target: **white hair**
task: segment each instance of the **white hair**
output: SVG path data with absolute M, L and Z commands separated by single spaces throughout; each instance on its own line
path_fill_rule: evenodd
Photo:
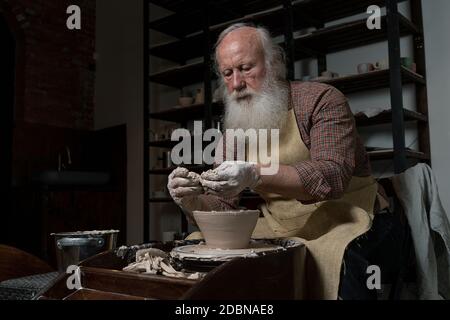
M 264 54 L 266 67 L 267 70 L 271 70 L 276 80 L 286 80 L 286 72 L 285 55 L 283 49 L 277 44 L 273 41 L 268 30 L 263 27 L 255 27 L 254 25 L 246 23 L 237 23 L 230 26 L 221 32 L 215 45 L 215 66 L 216 72 L 221 80 L 222 79 L 218 64 L 218 60 L 217 49 L 220 44 L 225 37 L 232 32 L 241 28 L 247 27 L 254 28 L 257 32 L 259 36 Z

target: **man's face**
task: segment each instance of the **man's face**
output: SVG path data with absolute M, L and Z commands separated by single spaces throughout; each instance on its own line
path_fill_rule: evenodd
M 217 48 L 217 58 L 219 69 L 228 92 L 232 97 L 238 101 L 247 100 L 251 100 L 252 93 L 259 92 L 263 85 L 266 74 L 265 59 L 263 49 L 256 30 L 252 28 L 242 28 L 232 32 L 225 37 Z

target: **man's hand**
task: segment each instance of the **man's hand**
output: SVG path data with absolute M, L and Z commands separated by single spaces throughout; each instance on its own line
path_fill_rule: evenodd
M 201 182 L 204 188 L 210 193 L 219 195 L 222 197 L 232 197 L 237 195 L 243 191 L 247 187 L 251 189 L 255 188 L 260 180 L 260 176 L 256 164 L 242 161 L 225 161 L 220 166 L 213 170 L 202 173 L 201 178 Z
M 190 172 L 185 168 L 178 167 L 169 175 L 168 180 L 168 184 L 167 186 L 170 194 L 173 199 L 178 205 L 184 209 L 191 211 L 195 205 L 195 201 L 197 196 L 203 193 L 203 189 L 200 183 L 200 176 L 194 172 Z

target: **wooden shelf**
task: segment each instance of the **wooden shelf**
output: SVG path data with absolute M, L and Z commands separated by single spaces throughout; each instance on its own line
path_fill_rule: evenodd
M 202 57 L 204 53 L 204 38 L 203 34 L 198 34 L 181 40 L 173 41 L 157 45 L 150 48 L 149 53 L 154 56 L 173 61 L 182 64 L 186 61 L 198 57 Z M 184 54 L 179 54 L 182 52 Z
M 204 77 L 205 67 L 203 62 L 200 62 L 176 67 L 160 72 L 149 75 L 149 81 L 173 87 L 179 88 L 190 85 L 196 83 L 203 82 Z
M 385 0 L 309 0 L 305 1 L 303 5 L 306 11 L 307 10 L 318 20 L 324 22 L 328 22 L 342 18 L 362 13 L 366 13 L 368 7 L 372 5 L 376 5 L 381 8 L 385 6 L 386 2 Z M 398 3 L 404 2 L 406 0 L 399 0 Z M 299 1 L 301 6 L 301 1 Z
M 313 57 L 319 54 L 325 54 L 387 40 L 386 27 L 386 16 L 382 16 L 382 28 L 379 30 L 369 30 L 366 25 L 366 19 L 356 21 L 320 29 L 311 33 L 295 38 L 296 60 Z M 166 59 L 180 63 L 193 58 L 203 56 L 204 44 L 204 35 L 201 33 L 189 37 L 159 45 L 150 48 L 150 54 Z M 268 11 L 243 18 L 232 22 L 244 22 L 250 20 L 264 25 L 270 29 L 272 35 L 275 36 L 281 35 L 284 29 L 279 27 L 284 13 L 281 7 L 274 10 Z M 400 32 L 402 36 L 421 33 L 422 32 L 406 18 L 400 15 Z M 220 33 L 228 24 L 215 26 L 211 28 L 211 38 L 216 39 Z M 305 26 L 304 19 L 294 20 L 294 29 L 297 30 Z M 279 43 L 283 46 L 285 43 Z M 303 24 L 298 23 L 300 20 Z M 183 55 L 179 54 L 183 51 Z
M 177 143 L 180 143 L 177 141 L 172 141 L 168 139 L 165 140 L 151 141 L 150 140 L 149 145 L 150 147 L 161 148 L 166 148 L 170 149 L 174 147 Z
M 203 104 L 195 104 L 187 107 L 177 106 L 166 110 L 150 113 L 149 116 L 151 119 L 155 119 L 174 122 L 181 123 L 186 122 L 190 120 L 202 119 L 204 118 L 205 110 L 204 111 L 205 105 Z M 212 108 L 213 116 L 221 115 L 223 111 L 223 107 L 222 103 L 213 103 Z
M 369 151 L 367 152 L 370 159 L 371 160 L 392 160 L 394 156 L 394 152 L 393 149 L 381 149 L 379 150 Z M 406 157 L 411 159 L 424 160 L 429 160 L 430 156 L 424 153 L 416 151 L 410 150 L 409 149 L 405 151 L 406 153 Z
M 321 29 L 312 33 L 295 38 L 296 60 L 313 57 L 319 54 L 325 54 L 387 40 L 386 39 L 386 17 L 382 17 L 382 30 L 369 30 L 366 25 L 366 19 Z M 180 87 L 202 81 L 204 77 L 204 64 L 201 62 L 173 68 L 149 76 L 151 81 L 175 87 Z M 149 51 L 154 55 L 167 58 L 182 63 L 180 57 L 188 59 L 202 55 L 203 47 L 203 37 L 201 34 L 182 40 L 172 42 L 154 47 Z M 401 35 L 416 34 L 422 32 L 407 19 L 400 15 L 400 29 Z M 179 54 L 183 51 L 183 55 Z
M 244 1 L 236 0 L 215 0 L 214 2 L 210 2 L 212 6 L 209 11 L 209 16 L 210 25 L 213 26 L 227 23 L 253 21 L 270 28 L 273 33 L 276 28 L 283 28 L 284 17 L 280 5 L 280 1 L 272 0 L 267 1 L 263 0 Z M 381 0 L 297 0 L 292 2 L 294 22 L 294 27 L 297 30 L 303 27 L 318 25 L 345 17 L 366 12 L 368 6 L 373 5 L 384 7 L 385 1 Z M 204 14 L 201 1 L 178 1 L 152 0 L 151 2 L 176 13 L 166 17 L 150 22 L 150 28 L 173 36 L 178 38 L 182 38 L 194 33 L 202 31 L 203 18 Z M 269 15 L 261 21 L 261 11 L 271 11 Z
M 198 57 L 202 57 L 204 53 L 204 45 L 205 39 L 203 31 L 190 36 L 184 37 L 182 39 L 152 46 L 149 51 L 151 55 L 166 59 L 182 64 L 186 61 Z M 248 15 L 244 17 L 229 21 L 225 23 L 216 25 L 210 27 L 210 35 L 211 39 L 217 39 L 221 31 L 222 31 L 231 24 L 251 22 L 257 25 L 262 25 L 266 27 L 270 30 L 272 36 L 278 36 L 282 34 L 284 30 L 284 26 L 279 22 L 284 20 L 284 12 L 281 6 L 268 10 Z M 310 26 L 313 22 L 302 12 L 295 13 L 296 19 L 294 22 L 294 29 L 298 30 Z M 183 51 L 183 55 L 179 54 Z
M 161 7 L 165 9 L 170 11 L 177 12 L 187 11 L 187 12 L 200 9 L 202 4 L 202 1 L 198 1 L 176 0 L 150 0 L 149 2 L 153 4 Z
M 148 147 L 163 148 L 170 149 L 174 147 L 176 145 L 181 142 L 181 139 L 177 141 L 173 141 L 170 139 L 166 139 L 164 140 L 150 141 L 148 145 L 150 146 Z M 211 142 L 205 142 L 204 143 L 208 144 Z M 195 138 L 195 137 L 199 137 L 195 135 L 194 140 Z
M 228 0 L 215 0 L 210 2 L 210 4 L 212 9 L 222 9 L 222 15 L 229 14 L 232 12 L 238 13 L 245 14 L 256 11 L 260 11 L 269 8 L 274 7 L 280 4 L 280 0 L 254 0 L 250 1 Z M 204 3 L 203 1 L 181 0 L 150 0 L 150 2 L 171 11 L 181 13 L 195 12 L 202 8 Z
M 364 19 L 320 29 L 311 33 L 294 38 L 296 52 L 295 56 L 297 60 L 313 57 L 318 54 L 327 54 L 358 47 L 387 40 L 386 15 L 381 18 L 381 30 L 371 30 L 366 27 L 367 20 Z M 420 34 L 421 32 L 417 27 L 406 18 L 400 15 L 400 35 L 403 36 L 414 34 Z
M 329 84 L 337 88 L 345 94 L 369 90 L 389 87 L 389 78 L 390 72 L 389 68 L 384 70 L 374 71 L 362 74 L 359 74 L 336 78 L 335 79 L 316 81 L 319 82 Z M 424 78 L 420 75 L 404 67 L 401 67 L 402 79 L 403 83 L 414 83 L 425 84 Z
M 190 120 L 201 119 L 204 113 L 204 105 L 193 105 L 188 107 L 174 107 L 170 109 L 158 112 L 152 113 L 148 117 L 155 119 L 182 123 Z M 392 114 L 391 110 L 386 110 L 376 116 L 370 118 L 362 114 L 356 114 L 355 117 L 356 125 L 359 127 L 369 126 L 392 123 Z M 404 109 L 404 121 L 415 121 L 428 122 L 427 116 L 426 116 L 417 112 L 406 109 Z M 155 147 L 169 147 L 173 146 L 169 141 L 166 140 L 162 141 L 154 141 L 150 142 L 150 146 Z M 213 115 L 216 116 L 221 115 L 223 111 L 223 106 L 220 102 L 213 105 Z
M 392 110 L 387 110 L 375 116 L 370 118 L 363 114 L 356 114 L 355 117 L 356 126 L 359 127 L 374 126 L 372 125 L 392 124 Z M 414 121 L 427 122 L 427 116 L 417 112 L 405 109 L 404 110 L 404 121 Z
M 355 92 L 381 88 L 389 86 L 389 69 L 376 71 L 363 74 L 358 74 L 327 80 L 316 81 L 318 82 L 327 83 L 339 89 L 345 94 Z M 204 68 L 203 63 L 197 63 L 170 69 L 150 76 L 150 81 L 174 87 L 181 87 L 202 81 Z M 406 68 L 401 67 L 403 83 L 409 83 L 414 82 L 424 84 L 425 82 L 424 78 L 420 75 Z
M 150 1 L 167 9 L 176 12 L 169 16 L 150 22 L 150 28 L 173 36 L 178 38 L 182 38 L 186 36 L 197 32 L 202 31 L 204 16 L 204 12 L 202 9 L 202 1 L 191 1 L 187 4 L 186 1 L 176 1 L 177 3 L 168 4 L 166 1 L 160 0 Z M 210 2 L 211 7 L 209 11 L 209 21 L 211 26 L 217 25 L 239 19 L 247 15 L 276 7 L 280 5 L 279 0 L 256 0 L 250 1 L 228 0 L 216 0 Z

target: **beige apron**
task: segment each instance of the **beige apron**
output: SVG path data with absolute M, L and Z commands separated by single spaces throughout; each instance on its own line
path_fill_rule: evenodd
M 371 177 L 353 177 L 343 197 L 339 200 L 327 201 L 306 205 L 294 199 L 287 199 L 277 194 L 267 193 L 259 193 L 266 203 L 260 207 L 264 217 L 259 219 L 252 237 L 257 239 L 266 238 L 295 237 L 301 238 L 308 250 L 308 257 L 306 263 L 306 285 L 307 299 L 337 299 L 342 261 L 345 249 L 350 242 L 370 229 L 373 209 L 377 191 L 377 182 Z M 294 110 L 291 108 L 287 125 L 280 131 L 280 148 L 279 163 L 285 165 L 292 165 L 310 159 L 310 153 L 300 135 Z M 257 155 L 249 154 L 248 161 L 257 162 Z
M 308 248 L 307 271 L 307 284 L 306 289 L 308 298 L 315 299 L 337 299 L 342 261 L 345 249 L 350 242 L 367 231 L 371 225 L 373 209 L 377 191 L 377 184 L 373 177 L 353 177 L 343 197 L 339 200 L 327 201 L 306 205 L 294 199 L 288 199 L 276 194 L 259 194 L 267 202 L 260 207 L 265 218 L 260 218 L 253 234 L 254 238 L 300 237 Z M 291 165 L 310 159 L 310 152 L 303 142 L 298 127 L 294 111 L 290 110 L 288 124 L 280 131 L 280 164 Z M 256 157 L 249 154 L 249 161 L 255 161 Z

